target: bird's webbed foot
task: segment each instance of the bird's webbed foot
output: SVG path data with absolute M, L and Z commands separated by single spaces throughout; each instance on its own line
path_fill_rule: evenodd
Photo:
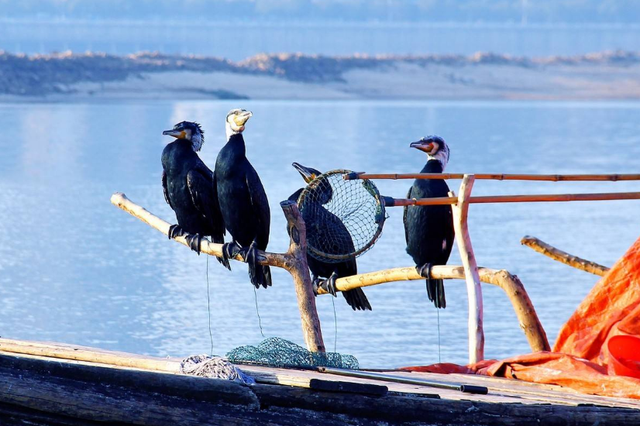
M 324 280 L 320 281 L 320 287 L 321 287 L 326 291 L 331 294 L 335 297 L 337 297 L 337 291 L 335 286 L 335 282 L 337 278 L 337 273 L 334 271 L 329 278 L 328 278 Z
M 185 236 L 185 240 L 186 240 L 190 248 L 194 251 L 199 255 L 200 255 L 200 247 L 202 239 L 202 236 L 198 233 L 194 234 L 188 234 Z
M 431 275 L 431 271 L 432 265 L 431 263 L 427 263 L 421 266 L 416 266 L 416 270 L 418 274 L 425 278 L 429 279 Z
M 230 271 L 231 271 L 231 267 L 228 258 L 225 258 L 224 255 L 221 257 L 217 257 L 216 255 L 216 258 L 220 264 Z
M 237 242 L 233 241 L 232 242 L 223 244 L 222 251 L 223 256 L 222 257 L 221 263 L 230 269 L 229 264 L 229 259 L 235 258 L 241 251 L 242 248 Z
M 426 278 L 426 287 L 429 300 L 433 302 L 436 297 L 436 290 L 432 284 L 431 286 L 431 270 L 433 265 L 431 263 L 427 263 L 419 267 L 416 265 L 416 270 L 422 277 Z
M 185 232 L 180 226 L 176 224 L 177 225 L 171 225 L 170 227 L 167 235 L 169 239 L 174 239 L 179 236 L 184 236 Z
M 258 250 L 256 240 L 253 240 L 251 244 L 247 247 L 242 248 L 240 251 L 245 263 L 246 263 L 253 267 L 257 266 Z
M 320 279 L 316 276 L 314 275 L 312 279 L 312 288 L 315 296 L 319 295 L 318 294 L 318 289 L 320 286 Z

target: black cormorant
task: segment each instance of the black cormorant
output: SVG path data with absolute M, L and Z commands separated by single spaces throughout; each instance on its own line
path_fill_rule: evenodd
M 307 238 L 309 243 L 316 247 L 324 246 L 327 240 L 342 246 L 334 254 L 339 254 L 345 249 L 350 252 L 355 251 L 352 238 L 348 230 L 338 217 L 326 209 L 323 205 L 331 201 L 332 195 L 331 185 L 323 185 L 309 192 L 308 196 L 316 205 L 307 205 L 303 212 L 303 217 L 307 230 Z M 308 254 L 307 258 L 308 266 L 313 275 L 314 288 L 320 285 L 332 294 L 336 296 L 335 279 L 357 274 L 357 264 L 355 258 L 336 263 L 324 262 Z M 353 310 L 372 310 L 369 301 L 361 288 L 341 292 Z M 311 182 L 322 173 L 318 170 L 298 164 L 294 161 L 293 166 L 300 174 L 307 184 Z M 303 189 L 299 189 L 288 198 L 296 203 Z M 330 236 L 327 231 L 330 226 Z
M 164 131 L 162 135 L 168 135 L 177 139 L 165 147 L 162 154 L 162 163 L 163 167 L 162 182 L 165 200 L 176 213 L 178 225 L 172 225 L 169 232 L 169 239 L 186 233 L 190 234 L 186 237 L 191 248 L 199 254 L 201 238 L 209 235 L 215 243 L 224 243 L 225 230 L 214 187 L 214 174 L 203 162 L 197 154 L 204 142 L 203 131 L 198 123 L 184 121 L 175 125 L 173 129 Z M 228 260 L 217 258 L 223 265 L 230 269 Z
M 217 158 L 214 172 L 215 176 L 217 195 L 225 227 L 232 237 L 232 242 L 225 244 L 223 249 L 225 260 L 240 253 L 248 264 L 250 280 L 257 288 L 261 285 L 266 288 L 271 285 L 271 275 L 269 266 L 257 264 L 256 255 L 257 249 L 266 250 L 269 239 L 270 221 L 270 209 L 265 191 L 257 173 L 246 157 L 245 144 L 242 133 L 245 128 L 245 123 L 253 114 L 243 109 L 232 109 L 226 117 L 226 127 L 227 143 L 220 151 Z
M 404 210 L 404 223 L 407 251 L 412 257 L 420 274 L 426 277 L 426 284 L 429 298 L 437 308 L 446 308 L 446 301 L 443 280 L 430 279 L 430 269 L 432 265 L 445 265 L 450 255 L 454 238 L 454 232 L 451 205 L 434 205 L 432 206 L 407 206 Z M 438 136 L 427 136 L 416 142 L 411 143 L 410 147 L 415 148 L 427 153 L 428 161 L 420 173 L 442 173 L 446 166 L 449 158 L 449 149 L 444 140 Z M 444 179 L 416 179 L 409 191 L 407 198 L 448 197 L 449 188 Z

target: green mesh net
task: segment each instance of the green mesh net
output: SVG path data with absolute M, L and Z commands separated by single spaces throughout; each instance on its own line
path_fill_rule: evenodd
M 236 348 L 229 352 L 226 356 L 230 362 L 238 364 L 254 364 L 274 367 L 287 368 L 303 368 L 326 367 L 349 369 L 359 369 L 359 365 L 357 360 L 354 356 L 328 352 L 329 353 L 314 353 L 294 343 L 287 340 L 275 337 L 271 337 L 266 339 L 256 346 L 243 346 Z

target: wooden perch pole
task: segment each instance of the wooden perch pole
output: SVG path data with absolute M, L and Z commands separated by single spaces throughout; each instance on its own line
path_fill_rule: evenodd
M 573 267 L 599 276 L 603 276 L 608 272 L 610 268 L 584 259 L 570 254 L 554 247 L 534 237 L 526 236 L 521 239 L 521 244 L 531 248 L 536 251 L 545 255 L 552 259 Z
M 496 203 L 531 202 L 554 202 L 587 201 L 619 200 L 636 199 L 640 199 L 640 192 L 619 192 L 615 193 L 596 193 L 574 194 L 541 194 L 519 195 L 482 196 L 470 197 L 467 202 L 471 204 Z M 412 206 L 437 205 L 456 204 L 459 200 L 454 197 L 442 197 L 411 199 L 396 199 L 389 197 L 384 197 L 385 207 Z
M 464 268 L 468 297 L 468 326 L 469 364 L 476 363 L 484 359 L 483 303 L 479 274 L 471 242 L 467 223 L 469 203 L 468 203 L 475 179 L 473 175 L 463 177 L 459 190 L 458 203 L 452 205 L 453 221 L 457 245 Z
M 564 181 L 623 181 L 640 180 L 640 174 L 559 174 L 551 175 L 529 174 L 474 174 L 476 180 L 508 180 L 531 181 L 549 181 L 553 182 Z M 344 174 L 344 180 L 367 179 L 385 179 L 389 180 L 412 179 L 463 179 L 466 174 L 460 173 L 419 173 L 397 174 L 379 174 L 357 173 Z
M 316 308 L 314 295 L 306 259 L 306 228 L 296 204 L 292 202 L 286 201 L 281 204 L 291 236 L 289 251 L 283 254 L 258 251 L 258 263 L 284 268 L 292 275 L 296 289 L 302 324 L 303 335 L 308 350 L 314 352 L 325 352 L 320 323 Z M 110 199 L 113 204 L 166 235 L 171 225 L 130 200 L 122 193 L 114 193 Z M 200 246 L 201 252 L 215 256 L 222 256 L 222 244 L 213 243 L 203 238 Z M 174 240 L 188 247 L 187 242 L 181 235 Z M 242 257 L 238 255 L 235 260 L 242 261 Z
M 505 270 L 497 270 L 479 267 L 478 270 L 480 281 L 500 287 L 506 294 L 512 304 L 520 326 L 523 330 L 533 352 L 550 350 L 550 346 L 544 329 L 538 317 L 534 307 L 522 283 L 517 276 L 511 274 Z M 361 274 L 337 279 L 335 288 L 339 291 L 346 291 L 358 288 L 378 285 L 391 282 L 417 280 L 423 281 L 424 277 L 418 274 L 415 267 L 402 267 Z M 463 266 L 443 265 L 434 265 L 431 270 L 431 279 L 448 279 L 465 280 L 465 274 Z M 318 294 L 329 294 L 324 289 L 318 288 Z

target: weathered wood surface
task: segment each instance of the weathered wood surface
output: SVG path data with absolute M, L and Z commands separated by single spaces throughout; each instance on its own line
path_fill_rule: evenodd
M 468 359 L 470 364 L 476 363 L 484 359 L 484 345 L 485 341 L 483 323 L 483 304 L 482 291 L 478 269 L 468 228 L 468 216 L 469 202 L 475 179 L 473 175 L 466 175 L 461 182 L 458 198 L 458 203 L 451 206 L 456 242 L 464 268 L 468 302 Z M 453 192 L 449 192 L 450 196 L 454 196 Z
M 521 240 L 521 244 L 526 246 L 557 261 L 573 267 L 599 276 L 603 276 L 608 272 L 610 268 L 565 252 L 554 247 L 534 237 L 528 236 L 524 236 Z
M 301 320 L 304 338 L 308 350 L 312 352 L 325 352 L 325 346 L 323 340 L 320 321 L 317 311 L 314 293 L 307 262 L 307 250 L 306 227 L 296 203 L 291 201 L 283 201 L 281 205 L 287 222 L 287 227 L 290 238 L 290 246 L 285 258 L 285 268 L 289 271 L 293 278 Z
M 504 290 L 512 305 L 518 319 L 519 327 L 523 330 L 533 352 L 550 350 L 550 346 L 544 329 L 524 286 L 517 276 L 512 274 L 505 270 L 496 270 L 479 266 L 478 271 L 481 282 L 498 286 Z M 418 280 L 423 281 L 424 277 L 417 273 L 415 267 L 403 267 L 378 271 L 340 278 L 336 280 L 336 290 L 344 291 L 391 282 L 400 281 Z M 450 279 L 465 280 L 465 274 L 463 266 L 447 265 L 436 265 L 431 268 L 431 278 L 438 279 Z M 318 288 L 318 294 L 328 294 L 324 289 Z
M 549 181 L 553 182 L 566 181 L 623 181 L 640 180 L 640 174 L 539 174 L 473 174 L 479 180 L 510 180 L 533 181 Z M 407 179 L 463 179 L 466 174 L 460 173 L 419 173 L 387 174 L 357 173 L 355 177 L 351 177 L 352 174 L 344 175 L 344 180 L 363 179 L 388 179 L 392 180 Z
M 336 425 L 341 424 L 364 425 L 374 422 L 455 425 L 584 425 L 609 424 L 640 425 L 640 408 L 626 408 L 612 399 L 568 394 L 548 386 L 533 385 L 510 380 L 461 375 L 448 375 L 389 371 L 394 374 L 460 382 L 482 379 L 490 389 L 489 395 L 474 395 L 450 390 L 383 382 L 390 390 L 384 397 L 338 392 L 317 391 L 293 386 L 259 384 L 251 387 L 219 380 L 128 369 L 114 369 L 81 364 L 77 361 L 67 362 L 60 359 L 46 359 L 0 354 L 0 414 L 7 413 L 18 420 L 22 416 L 28 420 L 31 412 L 44 424 L 57 424 L 71 426 L 78 424 L 163 425 L 259 424 L 274 425 Z M 253 366 L 241 366 L 247 373 L 259 376 L 286 374 L 303 380 L 315 378 L 344 381 L 345 377 L 328 375 L 312 371 L 279 369 Z M 374 380 L 348 379 L 355 383 L 381 384 Z M 607 402 L 611 407 L 587 405 L 595 402 Z M 625 400 L 632 407 L 640 407 L 635 401 Z M 82 419 L 85 423 L 74 423 L 72 419 Z M 424 397 L 439 394 L 440 399 Z M 509 390 L 509 382 L 518 384 Z M 523 392 L 522 388 L 530 388 L 530 393 Z

